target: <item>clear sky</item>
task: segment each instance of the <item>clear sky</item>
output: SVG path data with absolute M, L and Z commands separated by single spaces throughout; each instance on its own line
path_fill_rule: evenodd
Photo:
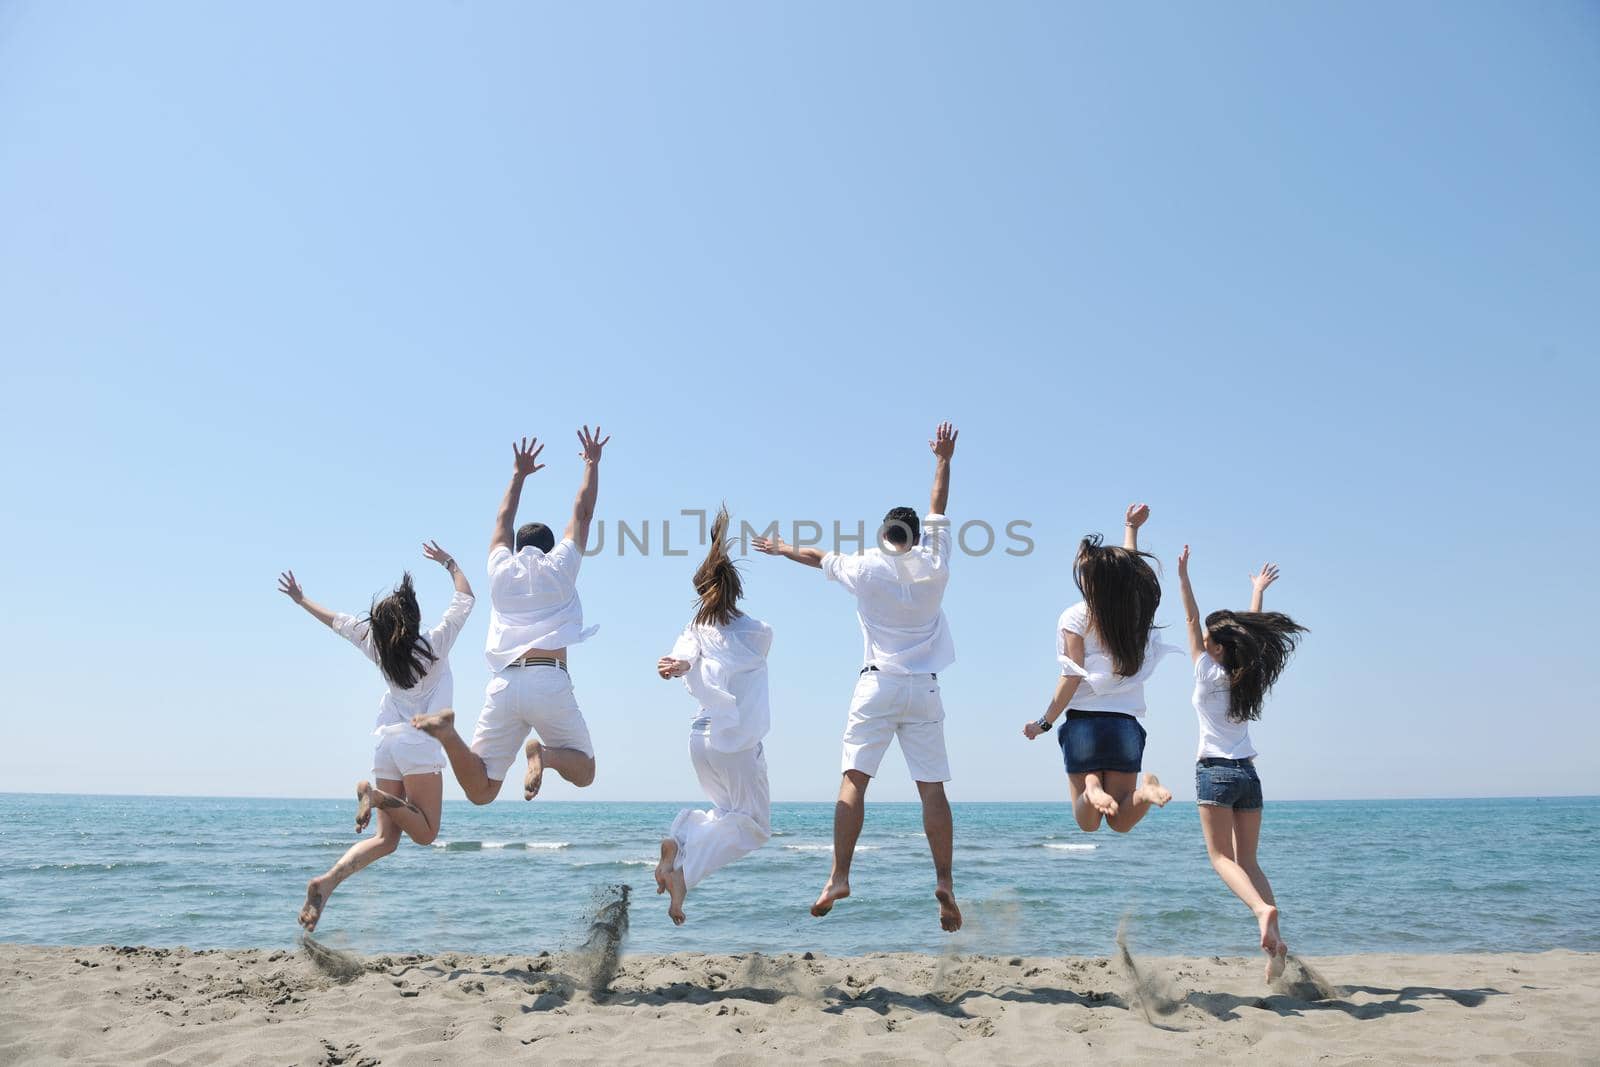
M 1055 617 L 1074 599 L 1070 555 L 1085 531 L 1117 537 L 1127 502 L 1152 504 L 1145 542 L 1166 564 L 1162 621 L 1182 640 L 1174 558 L 1189 541 L 1201 610 L 1247 602 L 1246 571 L 1270 557 L 1285 574 L 1268 599 L 1312 628 L 1255 731 L 1269 797 L 1600 793 L 1594 641 L 1600 209 L 1600 7 L 1590 3 L 861 4 L 73 4 L 0 2 L 0 322 L 5 694 L 0 790 L 335 796 L 368 771 L 377 670 L 275 592 L 275 573 L 292 565 L 313 599 L 356 612 L 411 567 L 428 617 L 443 609 L 450 584 L 418 547 L 437 537 L 486 593 L 482 561 L 518 434 L 552 441 L 522 516 L 563 523 L 580 473 L 574 428 L 599 421 L 612 435 L 600 489 L 608 552 L 585 562 L 580 590 L 597 637 L 573 651 L 574 677 L 599 750 L 595 787 L 548 786 L 552 798 L 673 799 L 698 795 L 685 750 L 690 698 L 651 670 L 687 617 L 694 560 L 660 555 L 660 521 L 722 500 L 753 523 L 876 519 L 892 504 L 926 505 L 935 422 L 960 425 L 950 509 L 956 521 L 1031 522 L 1032 554 L 958 559 L 946 602 L 960 659 L 943 677 L 956 800 L 1064 797 L 1059 748 L 1019 735 L 1050 697 Z M 773 624 L 771 772 L 778 800 L 831 800 L 860 641 L 850 602 L 815 571 L 756 556 L 747 563 L 748 608 Z M 1196 733 L 1187 665 L 1174 657 L 1151 683 L 1147 764 L 1190 798 Z M 470 727 L 485 685 L 483 601 L 455 652 L 456 701 Z M 616 521 L 652 522 L 652 554 L 616 556 Z M 896 753 L 872 795 L 914 796 Z

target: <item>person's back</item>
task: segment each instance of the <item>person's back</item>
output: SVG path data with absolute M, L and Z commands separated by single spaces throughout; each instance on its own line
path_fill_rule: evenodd
M 555 650 L 577 642 L 583 630 L 583 611 L 576 585 L 583 554 L 571 539 L 563 539 L 547 552 L 534 545 L 524 545 L 515 553 L 506 544 L 495 545 L 489 556 L 491 614 L 485 654 L 492 670 L 500 670 L 532 649 Z
M 689 662 L 692 666 L 683 677 L 686 688 L 699 704 L 699 718 L 705 718 L 710 744 L 719 751 L 734 752 L 757 745 L 770 729 L 767 659 L 773 636 L 771 626 L 748 615 L 739 615 L 725 624 L 690 623 L 672 649 L 672 658 Z
M 931 512 L 922 522 L 921 542 L 895 553 L 876 547 L 858 555 L 827 554 L 820 563 L 825 576 L 855 595 L 864 644 L 863 665 L 888 673 L 935 673 L 949 667 L 955 659 L 953 638 L 941 604 L 949 580 L 950 530 L 947 517 Z
M 472 594 L 456 592 L 439 622 L 416 642 L 416 647 L 434 658 L 418 657 L 420 670 L 410 687 L 402 687 L 380 670 L 387 688 L 379 707 L 376 726 L 409 725 L 413 715 L 431 713 L 450 706 L 453 698 L 453 678 L 449 661 L 450 652 L 475 603 Z M 373 663 L 381 665 L 370 622 L 346 613 L 338 613 L 330 627 L 363 652 Z

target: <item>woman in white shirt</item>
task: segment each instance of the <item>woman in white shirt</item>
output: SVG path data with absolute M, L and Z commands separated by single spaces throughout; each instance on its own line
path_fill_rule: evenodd
M 1216 611 L 1205 617 L 1204 632 L 1188 573 L 1189 549 L 1187 544 L 1177 561 L 1196 685 L 1192 695 L 1201 733 L 1196 769 L 1196 796 L 1210 862 L 1224 882 L 1254 914 L 1258 922 L 1261 947 L 1268 957 L 1266 976 L 1269 983 L 1281 973 L 1289 947 L 1281 937 L 1278 912 L 1271 886 L 1256 857 L 1264 805 L 1261 784 L 1253 762 L 1256 752 L 1249 737 L 1248 722 L 1259 719 L 1266 694 L 1276 682 L 1305 629 L 1284 614 L 1262 611 L 1264 590 L 1278 578 L 1278 567 L 1268 562 L 1252 580 L 1253 592 L 1250 612 Z
M 1146 712 L 1144 684 L 1164 655 L 1178 650 L 1161 642 L 1153 622 L 1161 596 L 1160 583 L 1149 561 L 1154 557 L 1137 549 L 1137 532 L 1150 515 L 1148 505 L 1135 504 L 1126 509 L 1124 546 L 1105 546 L 1098 534 L 1083 538 L 1074 566 L 1074 579 L 1084 599 L 1063 612 L 1057 627 L 1057 651 L 1061 674 L 1053 697 L 1041 719 L 1024 725 L 1024 735 L 1031 740 L 1051 729 L 1064 712 L 1067 719 L 1058 735 L 1068 776 L 1075 820 L 1084 831 L 1096 831 L 1103 821 L 1114 830 L 1127 833 L 1153 806 L 1163 807 L 1172 797 L 1154 774 L 1145 774 L 1142 786 L 1139 781 L 1146 733 L 1140 721 Z
M 377 834 L 355 845 L 327 872 L 307 883 L 307 897 L 298 919 L 307 931 L 314 930 L 331 893 L 345 879 L 368 864 L 395 851 L 403 832 L 418 844 L 427 845 L 437 837 L 441 813 L 444 754 L 439 741 L 411 725 L 412 715 L 435 713 L 450 707 L 454 695 L 448 655 L 475 603 L 469 583 L 454 559 L 434 542 L 423 545 L 425 556 L 443 565 L 453 579 L 455 593 L 438 625 L 424 633 L 421 628 L 421 614 L 409 571 L 391 594 L 373 603 L 365 620 L 332 611 L 306 598 L 292 571 L 280 575 L 279 590 L 351 643 L 377 665 L 388 685 L 377 714 L 373 771 L 376 787 L 364 778 L 356 786 L 358 805 L 355 821 L 357 832 L 365 831 L 375 807 L 379 811 Z
M 655 877 L 658 893 L 669 893 L 669 917 L 680 926 L 685 920 L 682 906 L 687 892 L 712 872 L 762 846 L 771 837 L 769 784 L 762 743 L 770 722 L 766 658 L 773 638 L 770 626 L 739 611 L 742 580 L 727 550 L 728 511 L 723 507 L 712 524 L 710 552 L 693 577 L 698 603 L 694 617 L 675 643 L 669 655 L 658 660 L 657 671 L 664 680 L 680 676 L 699 707 L 691 724 L 689 751 L 699 782 L 714 806 L 711 810 L 686 809 L 680 812 L 662 842 Z

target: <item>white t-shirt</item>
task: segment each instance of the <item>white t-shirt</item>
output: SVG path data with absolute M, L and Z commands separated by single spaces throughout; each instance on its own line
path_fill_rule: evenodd
M 1113 660 L 1097 633 L 1089 624 L 1089 614 L 1086 602 L 1080 601 L 1064 611 L 1058 621 L 1056 636 L 1057 657 L 1064 675 L 1076 675 L 1083 679 L 1068 705 L 1068 710 L 1087 710 L 1117 712 L 1143 718 L 1146 710 L 1144 683 L 1152 674 L 1162 658 L 1178 649 L 1161 641 L 1153 626 L 1148 637 L 1143 663 L 1137 676 L 1125 677 L 1115 673 Z M 1084 639 L 1085 661 L 1081 666 L 1069 658 L 1063 631 L 1079 635 Z
M 1195 685 L 1192 700 L 1199 722 L 1199 746 L 1196 758 L 1248 759 L 1258 755 L 1250 740 L 1247 722 L 1234 722 L 1228 718 L 1231 688 L 1226 669 L 1208 653 L 1203 652 L 1194 662 Z
M 773 635 L 770 625 L 746 615 L 736 618 L 725 626 L 690 624 L 676 640 L 669 657 L 692 664 L 682 681 L 700 706 L 695 720 L 708 719 L 710 746 L 722 752 L 739 752 L 753 747 L 761 741 L 770 728 L 767 658 Z
M 824 575 L 855 595 L 864 644 L 864 666 L 871 665 L 886 673 L 903 674 L 935 673 L 949 667 L 955 660 L 954 642 L 941 603 L 948 582 L 951 539 L 949 518 L 931 513 L 923 519 L 921 542 L 902 554 L 892 554 L 875 547 L 857 555 L 826 554 L 820 563 Z
M 491 669 L 498 672 L 534 648 L 555 649 L 577 644 L 591 636 L 599 627 L 584 629 L 582 607 L 575 585 L 583 555 L 571 538 L 563 538 L 548 554 L 531 545 L 514 554 L 506 545 L 495 545 L 488 558 L 491 610 L 485 655 Z
M 401 689 L 384 675 L 388 688 L 379 705 L 376 728 L 408 723 L 414 714 L 430 714 L 451 706 L 453 698 L 453 679 L 447 658 L 475 603 L 473 595 L 458 593 L 454 594 L 439 623 L 423 635 L 435 658 L 411 689 Z M 379 660 L 368 623 L 346 613 L 337 613 L 331 623 L 334 631 L 351 642 L 376 664 Z

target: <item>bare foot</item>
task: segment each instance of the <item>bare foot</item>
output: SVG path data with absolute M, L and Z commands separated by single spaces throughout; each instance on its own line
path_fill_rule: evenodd
M 435 737 L 439 737 L 443 734 L 455 730 L 453 725 L 455 714 L 453 710 L 448 708 L 433 714 L 422 714 L 414 715 L 411 720 L 411 726 Z
M 307 894 L 306 901 L 299 915 L 298 921 L 308 933 L 314 931 L 327 900 L 327 895 L 322 891 L 322 879 L 311 879 L 307 885 Z
M 1265 973 L 1266 981 L 1269 985 L 1278 980 L 1284 973 L 1288 951 L 1287 946 L 1280 942 L 1279 951 L 1270 956 L 1266 966 Z
M 1276 953 L 1281 943 L 1278 927 L 1278 909 L 1274 906 L 1264 904 L 1261 910 L 1256 913 L 1260 934 L 1260 946 L 1265 953 L 1271 955 Z
M 1172 798 L 1172 793 L 1162 785 L 1154 774 L 1146 773 L 1144 777 L 1144 784 L 1135 792 L 1135 796 L 1157 807 L 1164 807 Z
M 373 807 L 372 788 L 368 780 L 360 780 L 356 787 L 356 793 L 358 800 L 358 807 L 355 818 L 355 828 L 358 833 L 365 831 L 370 821 Z
M 537 796 L 541 788 L 544 765 L 542 757 L 542 744 L 536 739 L 530 739 L 525 748 L 528 766 L 524 783 L 525 800 L 532 800 Z
M 384 810 L 392 810 L 398 808 L 404 808 L 422 816 L 425 822 L 429 821 L 425 813 L 411 801 L 394 795 L 378 788 L 368 786 L 367 791 L 372 805 Z
M 669 837 L 661 839 L 660 846 L 660 859 L 654 871 L 654 876 L 658 895 L 666 892 L 668 888 L 668 876 L 675 866 L 679 846 L 675 839 Z
M 669 897 L 668 915 L 676 925 L 684 925 L 685 917 L 682 907 L 687 891 L 685 880 L 681 869 L 676 869 L 669 872 L 666 879 Z
M 960 930 L 962 923 L 962 916 L 955 899 L 952 886 L 946 882 L 937 886 L 935 895 L 940 907 L 940 920 L 941 928 L 947 932 L 954 932 Z
M 1093 808 L 1108 817 L 1114 816 L 1118 813 L 1119 807 L 1115 799 L 1102 788 L 1097 778 L 1090 776 L 1085 785 L 1084 797 Z
M 814 917 L 823 917 L 829 913 L 836 902 L 850 896 L 850 889 L 847 879 L 830 878 L 818 899 L 809 910 Z

